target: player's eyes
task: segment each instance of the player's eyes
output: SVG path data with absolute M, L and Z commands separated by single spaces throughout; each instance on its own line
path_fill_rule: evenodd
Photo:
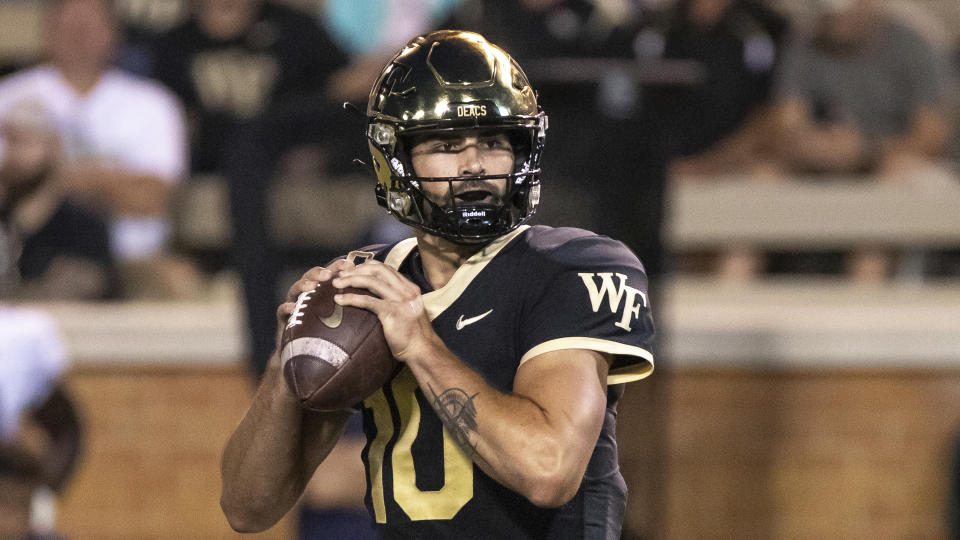
M 458 150 L 458 145 L 452 142 L 446 141 L 438 141 L 430 144 L 430 150 L 433 152 L 452 152 Z
M 439 140 L 428 143 L 429 152 L 440 153 L 455 153 L 461 151 L 467 143 L 466 141 L 456 140 L 448 141 Z M 480 139 L 476 144 L 479 149 L 484 150 L 509 150 L 513 148 L 505 137 L 490 137 Z
M 494 150 L 511 149 L 510 143 L 505 139 L 501 137 L 493 137 L 491 138 L 485 139 L 480 143 L 484 148 Z

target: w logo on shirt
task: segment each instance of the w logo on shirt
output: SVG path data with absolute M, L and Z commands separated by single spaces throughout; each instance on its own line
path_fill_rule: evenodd
M 621 319 L 614 325 L 627 331 L 631 331 L 631 322 L 639 317 L 641 308 L 647 306 L 647 295 L 642 291 L 626 284 L 627 275 L 619 273 L 603 272 L 599 273 L 578 273 L 579 277 L 583 280 L 588 292 L 593 312 L 599 312 L 605 297 L 611 313 L 622 312 Z M 619 279 L 618 283 L 614 283 L 614 276 Z M 599 276 L 599 288 L 596 280 Z

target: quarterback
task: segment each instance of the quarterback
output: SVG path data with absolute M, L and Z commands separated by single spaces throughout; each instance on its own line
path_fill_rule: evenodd
M 528 225 L 540 200 L 540 163 L 548 123 L 525 74 L 509 55 L 476 33 L 441 31 L 414 38 L 385 68 L 369 94 L 367 134 L 377 178 L 376 197 L 391 215 L 414 228 L 415 236 L 396 244 L 364 247 L 364 261 L 341 259 L 308 272 L 292 286 L 277 315 L 281 326 L 293 311 L 295 297 L 339 272 L 332 285 L 368 289 L 373 295 L 337 294 L 337 304 L 366 308 L 379 316 L 390 351 L 404 365 L 390 381 L 352 410 L 322 413 L 302 409 L 283 380 L 279 355 L 275 354 L 247 414 L 224 449 L 221 504 L 232 526 L 242 532 L 268 529 L 292 507 L 315 470 L 337 441 L 349 416 L 360 410 L 367 440 L 363 455 L 367 478 L 366 507 L 385 538 L 619 538 L 626 504 L 626 487 L 619 471 L 615 430 L 616 408 L 622 384 L 645 377 L 653 370 L 653 326 L 642 264 L 622 243 L 584 230 Z

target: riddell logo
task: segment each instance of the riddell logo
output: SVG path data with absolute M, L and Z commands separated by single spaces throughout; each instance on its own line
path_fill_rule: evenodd
M 469 211 L 463 213 L 463 216 L 468 218 L 473 217 L 484 217 L 486 216 L 486 212 L 482 211 Z

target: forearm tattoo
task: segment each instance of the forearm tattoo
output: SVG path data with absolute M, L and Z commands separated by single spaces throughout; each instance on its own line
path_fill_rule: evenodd
M 433 405 L 441 421 L 458 444 L 467 454 L 472 459 L 479 457 L 476 450 L 476 443 L 471 440 L 475 438 L 477 431 L 477 415 L 473 400 L 478 394 L 470 395 L 458 388 L 447 389 L 438 395 L 432 386 L 428 385 L 433 401 Z

